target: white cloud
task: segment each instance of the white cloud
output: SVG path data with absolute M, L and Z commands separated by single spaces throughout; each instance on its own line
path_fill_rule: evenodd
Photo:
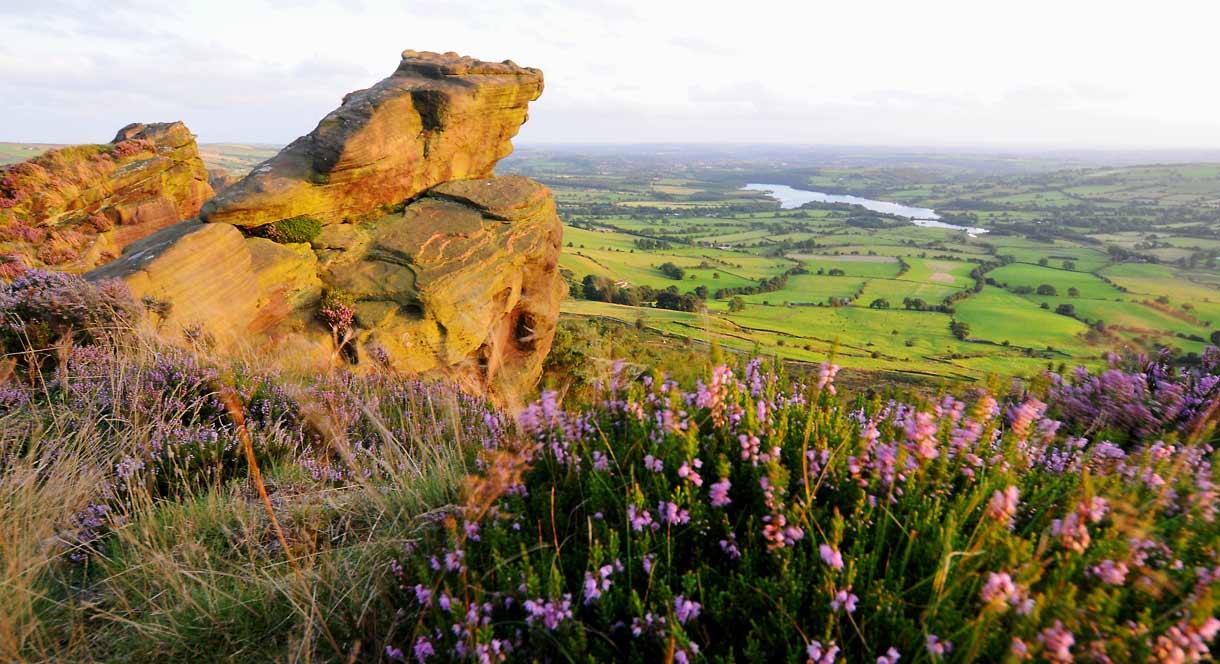
M 215 0 L 171 3 L 149 0 L 40 0 L 0 0 L 0 139 L 69 142 L 104 139 L 129 121 L 183 119 L 206 141 L 232 140 L 285 142 L 307 131 L 349 91 L 371 84 L 393 70 L 401 49 L 452 50 L 491 60 L 507 59 L 545 70 L 548 88 L 521 134 L 522 141 L 884 143 L 925 144 L 1220 147 L 1220 90 L 1211 84 L 1212 34 L 1220 6 L 1177 0 L 1127 6 L 1119 2 L 1030 0 L 1005 4 L 960 0 L 835 3 L 697 0 L 529 0 L 513 3 L 460 0 Z

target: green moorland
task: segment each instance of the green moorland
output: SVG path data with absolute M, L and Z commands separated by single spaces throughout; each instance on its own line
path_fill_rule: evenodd
M 1185 358 L 1201 352 L 1220 324 L 1220 165 L 1101 166 L 1084 158 L 1032 159 L 923 155 L 803 156 L 685 150 L 526 149 L 513 156 L 500 170 L 535 176 L 554 189 L 567 227 L 561 266 L 571 288 L 563 313 L 631 322 L 661 334 L 797 361 L 819 361 L 832 351 L 848 370 L 974 382 L 988 375 L 1029 376 L 1050 366 L 1099 365 L 1112 349 L 1169 350 Z M 989 230 L 980 234 L 916 226 L 903 219 L 851 206 L 813 203 L 787 210 L 766 194 L 740 188 L 753 181 L 935 208 L 945 222 Z

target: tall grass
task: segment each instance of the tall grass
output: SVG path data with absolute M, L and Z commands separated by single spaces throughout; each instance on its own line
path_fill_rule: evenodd
M 71 348 L 56 371 L 7 383 L 0 401 L 0 661 L 147 661 L 165 658 L 334 661 L 358 657 L 388 614 L 382 595 L 387 560 L 413 538 L 430 511 L 455 501 L 478 448 L 499 436 L 503 417 L 487 404 L 447 386 L 383 376 L 360 380 L 338 375 L 296 379 L 239 365 L 219 364 L 127 334 L 124 342 Z M 249 425 L 251 450 L 264 475 L 271 511 L 261 504 L 234 422 L 236 414 Z M 231 413 L 220 400 L 222 389 L 237 396 Z M 284 543 L 274 534 L 272 514 L 283 528 Z

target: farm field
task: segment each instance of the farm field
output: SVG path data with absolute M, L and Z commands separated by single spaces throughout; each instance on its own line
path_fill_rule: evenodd
M 566 226 L 561 267 L 570 286 L 563 315 L 630 321 L 656 333 L 804 362 L 821 362 L 831 355 L 846 368 L 970 383 L 996 376 L 1023 377 L 1065 365 L 1101 366 L 1112 351 L 1165 352 L 1186 363 L 1206 350 L 1220 324 L 1220 167 L 1208 164 L 1056 169 L 1045 163 L 1013 164 L 918 162 L 892 167 L 883 164 L 822 166 L 745 157 L 702 159 L 617 154 L 600 160 L 537 149 L 513 156 L 500 170 L 533 176 L 554 188 Z M 844 193 L 935 209 L 945 222 L 989 230 L 983 234 L 916 226 L 907 219 L 847 205 L 812 203 L 788 210 L 763 192 L 741 190 L 746 182 L 778 182 L 805 189 Z

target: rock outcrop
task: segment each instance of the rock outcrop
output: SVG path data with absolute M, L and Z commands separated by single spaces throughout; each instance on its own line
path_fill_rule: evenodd
M 527 104 L 540 96 L 544 82 L 540 70 L 520 67 L 510 62 L 490 63 L 451 54 L 423 53 L 407 50 L 395 73 L 370 88 L 347 94 L 339 108 L 327 115 L 309 135 L 299 138 L 236 185 L 229 187 L 203 208 L 204 220 L 250 227 L 307 214 L 325 223 L 363 220 L 381 215 L 388 205 L 405 201 L 440 183 L 452 180 L 489 177 L 496 162 L 511 152 L 510 141 L 527 117 Z
M 207 170 L 209 183 L 213 190 L 218 193 L 231 186 L 241 180 L 241 175 L 223 168 L 210 168 Z
M 508 63 L 494 64 L 457 56 L 407 51 L 396 73 L 372 88 L 352 94 L 313 131 L 209 202 L 199 220 L 173 226 L 130 246 L 121 259 L 88 275 L 92 279 L 121 278 L 147 303 L 161 332 L 172 339 L 208 343 L 221 352 L 261 352 L 279 364 L 298 369 L 341 367 L 443 376 L 508 404 L 535 385 L 552 342 L 564 287 L 557 268 L 563 230 L 549 189 L 522 176 L 492 177 L 493 164 L 512 150 L 509 141 L 526 117 L 526 104 L 541 93 L 542 73 Z
M 84 271 L 117 257 L 124 247 L 165 227 L 195 216 L 213 193 L 193 135 L 182 122 L 132 125 L 122 128 L 111 143 L 60 148 L 0 170 L 0 255 L 15 256 L 28 266 L 49 266 L 68 271 Z

